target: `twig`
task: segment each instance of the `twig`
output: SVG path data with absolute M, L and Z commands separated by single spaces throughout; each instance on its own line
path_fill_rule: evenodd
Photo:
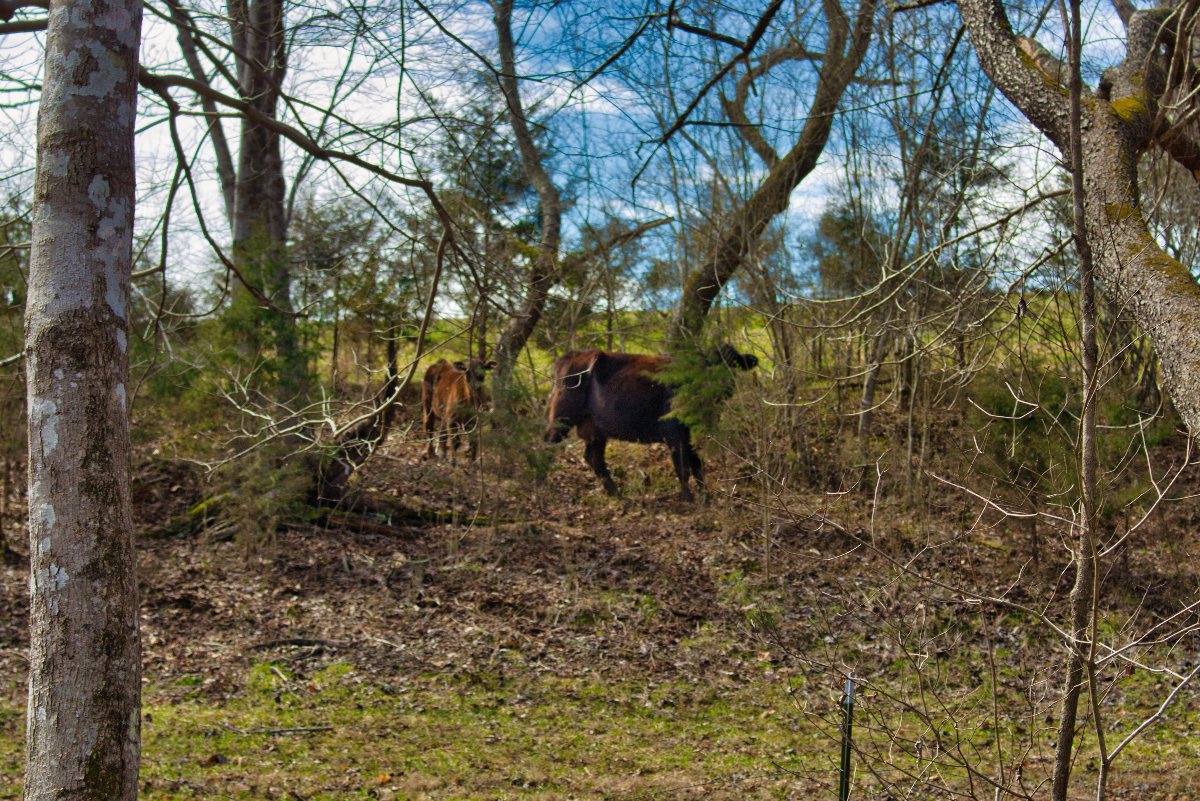
M 335 728 L 331 726 L 316 726 L 312 727 L 268 728 L 242 730 L 235 730 L 242 734 L 251 735 L 257 734 L 274 736 L 279 735 L 302 734 L 332 731 Z
M 1132 732 L 1123 739 L 1109 754 L 1108 761 L 1111 763 L 1121 751 L 1147 728 L 1162 718 L 1167 709 L 1177 696 L 1190 682 L 1200 670 L 1200 664 L 1196 665 L 1188 675 L 1182 679 L 1172 690 L 1153 715 L 1146 719 Z
M 342 641 L 311 638 L 283 638 L 257 643 L 250 646 L 251 650 L 268 650 L 279 647 L 288 646 L 313 646 L 344 647 L 353 644 L 349 641 Z

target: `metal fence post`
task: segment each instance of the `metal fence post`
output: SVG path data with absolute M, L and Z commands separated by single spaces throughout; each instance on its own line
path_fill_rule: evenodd
M 841 729 L 842 734 L 840 774 L 838 796 L 838 801 L 848 801 L 850 788 L 852 741 L 852 725 L 855 685 L 853 677 L 847 676 L 842 700 L 843 718 Z

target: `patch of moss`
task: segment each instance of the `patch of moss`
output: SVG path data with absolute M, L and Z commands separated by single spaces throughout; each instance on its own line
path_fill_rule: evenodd
M 1121 222 L 1131 218 L 1141 220 L 1141 211 L 1137 206 L 1129 203 L 1108 203 L 1104 206 L 1106 218 L 1108 222 L 1113 224 Z
M 1200 298 L 1200 287 L 1192 273 L 1177 260 L 1156 249 L 1141 255 L 1147 267 L 1155 271 L 1169 282 L 1171 291 L 1181 294 L 1192 294 Z
M 1022 63 L 1027 67 L 1038 74 L 1046 87 L 1065 97 L 1069 97 L 1069 92 L 1067 88 L 1044 69 L 1034 57 L 1022 47 L 1017 49 L 1017 54 Z
M 1138 118 L 1147 114 L 1148 110 L 1146 105 L 1142 99 L 1135 95 L 1124 96 L 1111 101 L 1110 105 L 1113 111 L 1118 117 L 1127 122 L 1133 122 Z

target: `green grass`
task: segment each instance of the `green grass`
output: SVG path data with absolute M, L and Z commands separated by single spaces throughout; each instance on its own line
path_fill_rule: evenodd
M 241 692 L 221 702 L 199 696 L 187 680 L 147 692 L 143 733 L 142 799 L 235 798 L 359 799 L 655 798 L 776 798 L 787 777 L 777 766 L 800 768 L 797 753 L 837 750 L 815 731 L 801 732 L 796 717 L 778 712 L 788 706 L 786 687 L 780 682 L 752 685 L 730 691 L 676 682 L 660 684 L 609 683 L 596 679 L 505 680 L 500 674 L 456 679 L 421 678 L 399 687 L 367 678 L 339 663 L 305 679 L 296 679 L 279 665 L 255 665 Z M 0 773 L 19 777 L 22 725 L 15 710 L 4 711 Z M 0 784 L 0 799 L 19 798 L 19 786 Z
M 744 799 L 807 798 L 824 794 L 836 782 L 836 690 L 823 674 L 784 674 L 762 660 L 731 683 L 538 676 L 528 671 L 509 677 L 502 662 L 488 674 L 379 678 L 338 662 L 308 676 L 295 676 L 282 664 L 261 663 L 248 670 L 237 693 L 217 700 L 202 693 L 197 677 L 182 677 L 146 690 L 140 798 L 177 801 L 212 797 L 234 799 Z M 953 677 L 933 698 L 911 688 L 902 694 L 933 714 L 926 720 L 868 688 L 860 698 L 856 792 L 863 799 L 879 791 L 877 781 L 860 765 L 865 759 L 892 782 L 919 771 L 938 784 L 963 787 L 964 775 L 959 759 L 948 751 L 933 764 L 928 748 L 934 737 L 953 745 L 987 774 L 997 734 L 1009 760 L 1021 754 L 1034 781 L 1047 767 L 1053 740 L 1052 725 L 1022 716 L 1019 684 L 1001 670 L 999 731 L 994 728 L 987 671 L 964 685 L 968 656 L 960 652 L 946 666 Z M 1123 754 L 1113 778 L 1116 785 L 1152 780 L 1175 784 L 1200 770 L 1197 709 L 1186 701 Z M 0 776 L 21 776 L 23 720 L 15 698 L 0 708 Z M 1137 673 L 1125 680 L 1110 712 L 1115 720 L 1125 706 L 1144 707 L 1162 699 L 1165 689 L 1159 678 Z M 1080 736 L 1084 751 L 1073 783 L 1081 793 L 1094 780 L 1092 735 L 1085 727 Z M 901 659 L 888 670 L 892 691 L 901 690 L 907 665 Z M 19 799 L 19 784 L 0 782 L 0 799 Z

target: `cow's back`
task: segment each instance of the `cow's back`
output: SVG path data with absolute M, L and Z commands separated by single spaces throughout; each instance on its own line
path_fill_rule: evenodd
M 423 407 L 427 414 L 444 419 L 453 417 L 458 407 L 468 400 L 470 395 L 466 373 L 443 358 L 428 369 L 425 376 L 423 386 Z

